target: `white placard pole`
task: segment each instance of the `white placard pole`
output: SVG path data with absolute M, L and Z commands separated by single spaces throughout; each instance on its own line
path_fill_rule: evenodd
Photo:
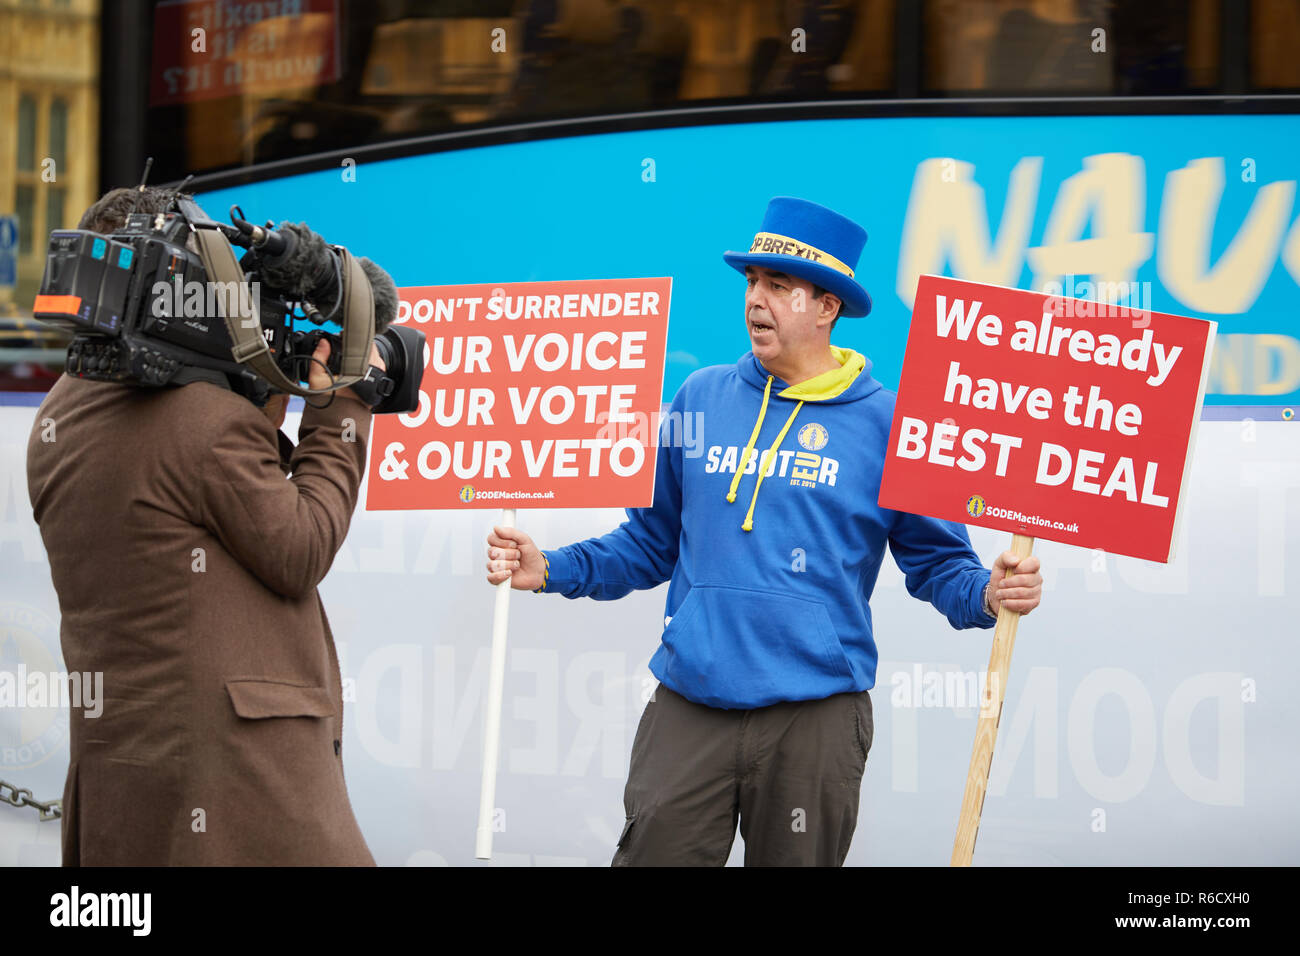
M 487 704 L 485 716 L 480 802 L 475 851 L 476 859 L 489 860 L 492 853 L 496 782 L 499 751 L 504 679 L 506 666 L 506 645 L 511 582 L 509 578 L 496 585 Z M 514 528 L 515 508 L 503 509 L 500 527 Z

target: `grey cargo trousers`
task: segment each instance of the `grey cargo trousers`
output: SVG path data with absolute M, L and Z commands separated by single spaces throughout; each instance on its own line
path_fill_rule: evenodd
M 738 820 L 745 847 L 745 866 L 842 866 L 857 822 L 861 779 L 874 733 L 869 691 L 836 695 L 820 700 L 781 703 L 752 710 L 724 710 L 693 703 L 660 684 L 645 709 L 635 737 L 624 798 L 626 819 L 612 866 L 723 866 L 730 854 Z

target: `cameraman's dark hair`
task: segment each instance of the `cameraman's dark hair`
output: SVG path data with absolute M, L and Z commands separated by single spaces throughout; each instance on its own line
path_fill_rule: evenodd
M 142 192 L 137 187 L 119 187 L 108 192 L 88 208 L 83 214 L 77 228 L 107 234 L 121 229 L 126 223 L 128 215 L 133 212 L 152 213 L 166 212 L 174 195 L 171 190 L 146 186 Z

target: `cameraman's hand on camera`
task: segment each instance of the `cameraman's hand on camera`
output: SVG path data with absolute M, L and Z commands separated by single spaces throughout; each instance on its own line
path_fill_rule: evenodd
M 519 590 L 536 590 L 544 583 L 545 561 L 541 552 L 530 537 L 520 529 L 495 526 L 487 538 L 488 548 L 487 581 L 494 585 L 509 579 L 511 588 Z
M 333 379 L 328 369 L 328 362 L 331 348 L 328 340 L 323 338 L 318 343 L 313 353 L 313 358 L 308 375 L 308 386 L 313 389 L 326 389 L 332 384 Z M 385 364 L 380 356 L 376 345 L 372 343 L 369 363 L 381 370 L 386 370 Z M 361 400 L 350 387 L 340 390 L 340 394 Z
M 285 419 L 289 395 L 285 393 L 274 393 L 268 400 L 262 411 L 272 423 L 277 430 L 281 428 Z

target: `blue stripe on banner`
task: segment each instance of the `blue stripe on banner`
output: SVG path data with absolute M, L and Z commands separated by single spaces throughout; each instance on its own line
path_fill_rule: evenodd
M 8 392 L 0 391 L 0 406 L 15 406 L 38 407 L 45 398 L 45 392 Z
M 1249 419 L 1256 421 L 1296 421 L 1300 408 L 1280 405 L 1203 405 L 1201 421 L 1238 421 Z M 0 406 L 39 407 L 46 393 L 34 392 L 0 392 Z M 287 411 L 299 413 L 304 409 L 302 398 L 294 396 L 290 398 Z M 666 402 L 662 404 L 662 414 L 666 414 L 671 405 Z
M 1271 405 L 1205 405 L 1202 410 L 1201 421 L 1238 421 L 1248 419 L 1255 421 L 1295 421 L 1300 408 L 1293 406 Z
M 33 407 L 38 407 L 45 398 L 45 392 L 12 392 L 0 391 L 0 406 Z M 290 398 L 287 408 L 287 412 L 302 412 L 304 404 L 301 398 L 295 396 Z

